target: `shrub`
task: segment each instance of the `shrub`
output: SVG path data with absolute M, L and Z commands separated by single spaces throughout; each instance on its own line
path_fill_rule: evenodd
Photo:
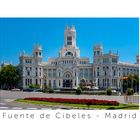
M 32 84 L 28 86 L 30 87 L 28 88 L 35 89 L 40 89 L 40 85 L 36 85 Z
M 43 89 L 43 91 L 45 94 L 48 90 L 49 89 L 47 85 L 45 85 Z
M 76 94 L 79 95 L 83 92 L 82 91 L 80 87 L 79 86 L 76 90 Z
M 112 106 L 110 105 L 117 106 L 119 105 L 119 102 L 115 101 L 104 100 L 90 99 L 77 99 L 63 98 L 44 98 L 34 97 L 30 97 L 28 98 L 24 98 L 24 100 L 39 101 L 52 102 L 65 103 L 80 104 L 85 104 L 89 107 L 91 105 L 108 105 Z
M 112 89 L 110 88 L 109 87 L 106 91 L 107 95 L 110 95 L 108 96 L 112 95 Z
M 54 93 L 54 91 L 51 87 L 49 90 L 49 93 Z
M 134 94 L 134 90 L 132 88 L 128 88 L 127 91 L 127 95 L 133 95 Z
M 30 87 L 28 88 L 34 89 L 36 87 L 32 84 L 28 86 Z
M 35 89 L 39 89 L 40 87 L 40 85 L 35 85 Z

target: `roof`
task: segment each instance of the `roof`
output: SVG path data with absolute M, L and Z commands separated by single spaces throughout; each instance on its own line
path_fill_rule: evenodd
M 135 64 L 128 62 L 119 62 L 118 64 L 122 65 L 131 66 L 139 66 L 139 64 Z

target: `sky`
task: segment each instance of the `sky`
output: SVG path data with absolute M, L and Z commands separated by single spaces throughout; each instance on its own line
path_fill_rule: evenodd
M 11 64 L 17 65 L 19 62 L 19 56 L 23 51 L 32 56 L 32 51 L 35 44 L 41 44 L 43 51 L 43 62 L 47 61 L 49 57 L 58 57 L 59 50 L 63 47 L 64 43 L 64 30 L 67 25 L 70 26 L 74 25 L 76 29 L 77 41 L 77 45 L 80 49 L 80 57 L 89 57 L 92 64 L 93 62 L 93 48 L 94 44 L 102 44 L 104 49 L 104 53 L 109 53 L 107 52 L 111 49 L 115 54 L 118 50 L 119 56 L 119 61 L 124 62 L 129 62 L 136 63 L 136 57 L 139 53 L 139 18 L 0 18 L 0 63 L 4 62 L 2 61 L 13 63 Z

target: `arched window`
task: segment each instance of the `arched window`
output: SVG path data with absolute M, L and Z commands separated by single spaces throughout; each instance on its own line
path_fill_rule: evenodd
M 85 80 L 83 79 L 79 82 L 84 83 L 85 83 Z
M 66 74 L 66 78 L 70 78 L 70 74 Z
M 73 53 L 69 52 L 68 52 L 64 55 L 67 56 L 73 56 Z

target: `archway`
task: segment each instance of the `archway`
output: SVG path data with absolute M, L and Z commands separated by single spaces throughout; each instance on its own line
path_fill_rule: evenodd
M 71 72 L 68 71 L 64 73 L 63 80 L 63 88 L 72 88 L 72 76 Z

